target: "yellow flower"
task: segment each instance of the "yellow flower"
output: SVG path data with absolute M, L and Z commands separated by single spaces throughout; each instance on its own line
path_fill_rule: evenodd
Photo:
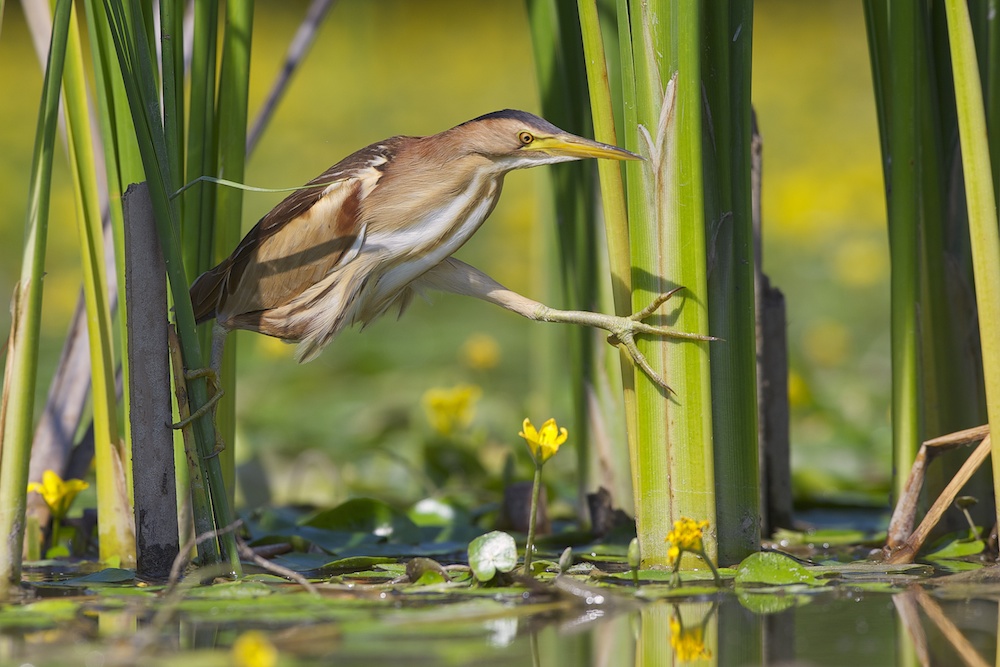
M 233 663 L 239 667 L 272 667 L 277 664 L 278 651 L 263 632 L 252 630 L 243 633 L 237 638 L 232 647 Z
M 461 349 L 462 359 L 466 366 L 474 370 L 490 370 L 498 365 L 501 353 L 499 344 L 493 336 L 483 333 L 477 333 L 470 336 L 464 343 Z
M 79 479 L 62 480 L 56 472 L 47 469 L 43 474 L 43 479 L 42 483 L 32 482 L 28 484 L 27 491 L 40 493 L 55 519 L 60 520 L 64 518 L 77 494 L 89 487 L 88 483 Z
M 450 389 L 442 388 L 433 388 L 426 391 L 423 397 L 423 403 L 428 420 L 435 431 L 445 436 L 450 436 L 460 427 L 467 427 L 472 421 L 475 403 L 481 395 L 481 391 L 479 387 L 472 385 L 459 385 Z
M 682 551 L 687 551 L 700 554 L 703 550 L 703 531 L 708 528 L 709 522 L 705 520 L 698 522 L 689 518 L 683 517 L 675 522 L 673 528 L 664 539 L 671 545 L 668 551 L 668 559 L 671 564 L 676 563 Z
M 566 440 L 568 436 L 567 428 L 559 428 L 554 418 L 550 418 L 542 426 L 540 430 L 536 430 L 529 419 L 525 418 L 523 424 L 523 430 L 517 434 L 524 439 L 535 462 L 539 465 L 543 464 L 557 452 L 559 448 Z
M 673 616 L 669 619 L 670 633 L 670 644 L 677 658 L 681 662 L 710 659 L 712 655 L 711 651 L 705 647 L 703 629 L 700 625 L 697 629 L 689 630 L 684 628 L 677 617 Z

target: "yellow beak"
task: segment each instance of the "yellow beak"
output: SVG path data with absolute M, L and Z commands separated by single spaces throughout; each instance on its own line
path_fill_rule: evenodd
M 610 145 L 569 134 L 550 137 L 536 137 L 532 143 L 521 149 L 527 151 L 539 151 L 552 155 L 579 158 L 603 158 L 617 160 L 642 160 L 642 157 L 629 151 Z

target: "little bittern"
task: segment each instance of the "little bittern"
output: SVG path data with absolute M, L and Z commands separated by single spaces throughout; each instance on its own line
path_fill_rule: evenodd
M 634 361 L 657 382 L 663 384 L 634 344 L 635 334 L 707 339 L 642 322 L 668 295 L 640 313 L 627 317 L 553 309 L 508 290 L 471 266 L 451 257 L 480 227 L 497 203 L 505 175 L 515 169 L 587 158 L 634 160 L 642 158 L 622 149 L 569 134 L 542 119 L 524 111 L 506 110 L 485 115 L 430 137 L 396 136 L 366 147 L 340 161 L 266 214 L 224 262 L 200 276 L 190 288 L 197 321 L 217 320 L 211 365 L 218 372 L 225 332 L 235 329 L 251 330 L 299 344 L 296 356 L 301 362 L 314 358 L 345 326 L 369 324 L 395 305 L 402 312 L 416 292 L 433 289 L 472 296 L 502 306 L 532 320 L 575 323 L 607 329 L 612 343 L 625 345 Z

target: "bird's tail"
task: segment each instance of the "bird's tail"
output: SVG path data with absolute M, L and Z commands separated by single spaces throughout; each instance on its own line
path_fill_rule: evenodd
M 193 305 L 196 322 L 200 324 L 216 317 L 216 311 L 228 273 L 228 267 L 220 271 L 224 266 L 219 266 L 204 273 L 195 280 L 190 289 L 190 295 Z

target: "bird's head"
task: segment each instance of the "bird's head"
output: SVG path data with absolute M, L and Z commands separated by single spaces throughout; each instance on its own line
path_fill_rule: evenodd
M 504 110 L 491 113 L 469 121 L 450 130 L 474 152 L 484 155 L 494 160 L 506 170 L 525 168 L 541 165 L 590 158 L 603 158 L 617 160 L 642 160 L 640 156 L 620 148 L 571 134 L 535 115 L 519 110 Z

